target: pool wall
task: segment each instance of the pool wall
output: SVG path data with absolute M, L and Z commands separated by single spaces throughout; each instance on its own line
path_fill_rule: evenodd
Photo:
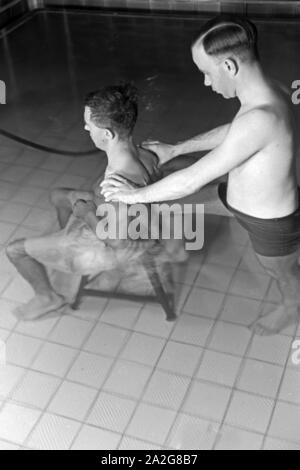
M 231 12 L 245 14 L 251 16 L 293 17 L 300 16 L 300 1 L 296 0 L 221 0 L 217 1 L 213 0 L 59 0 L 28 0 L 29 4 L 34 8 L 53 7 L 81 7 L 119 9 L 127 9 L 176 12 L 205 12 L 210 13 Z
M 16 19 L 24 15 L 29 10 L 29 6 L 26 0 L 0 0 L 0 28 L 1 28 Z

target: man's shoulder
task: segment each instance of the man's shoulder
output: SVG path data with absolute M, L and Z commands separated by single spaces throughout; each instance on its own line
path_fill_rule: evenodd
M 145 164 L 150 165 L 154 167 L 158 166 L 159 162 L 158 156 L 154 153 L 149 150 L 139 147 L 139 157 L 141 161 Z
M 267 147 L 274 139 L 274 137 L 280 133 L 280 118 L 274 108 L 268 104 L 245 109 L 241 109 L 232 124 L 223 144 L 224 149 L 228 148 L 231 152 L 235 151 L 241 154 L 241 146 L 243 146 L 244 152 L 247 148 L 247 152 L 253 154 Z
M 273 130 L 282 119 L 282 114 L 279 108 L 278 104 L 271 102 L 267 103 L 240 111 L 233 122 L 232 125 L 233 128 L 238 128 L 241 126 L 247 126 L 248 130 L 262 131 Z

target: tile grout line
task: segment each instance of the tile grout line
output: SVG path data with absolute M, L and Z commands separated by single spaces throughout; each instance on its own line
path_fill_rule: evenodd
M 85 424 L 86 425 L 90 425 L 87 420 L 95 406 L 103 390 L 103 388 L 117 362 L 120 357 L 123 350 L 124 350 L 133 334 L 133 332 L 127 329 L 127 335 L 121 347 L 116 355 L 113 359 L 112 363 L 100 388 L 96 394 L 95 397 L 90 406 L 85 414 L 84 418 L 81 425 L 78 430 L 78 431 L 74 436 L 68 448 L 71 449 L 79 435 Z M 142 304 L 139 310 L 139 314 L 137 316 L 135 323 L 137 322 L 145 305 L 146 304 Z M 104 312 L 104 308 L 101 314 L 99 320 Z M 122 437 L 119 441 L 121 442 Z M 110 302 L 108 300 L 107 304 Z M 98 324 L 102 322 L 99 321 Z
M 76 315 L 76 311 L 72 312 L 68 312 L 68 316 L 81 320 L 88 323 L 99 322 L 115 328 L 122 328 L 131 331 L 135 331 L 140 332 L 148 336 L 154 336 L 160 338 L 164 338 L 157 333 L 151 334 L 146 332 L 142 330 L 133 330 L 132 328 L 114 323 L 109 322 L 109 320 L 105 320 L 97 319 L 99 320 L 87 319 L 83 318 L 80 314 Z M 179 318 L 185 315 L 197 319 L 208 320 L 212 321 L 216 318 L 210 316 L 198 315 L 194 313 L 185 311 L 183 310 L 178 318 Z M 249 328 L 245 323 L 237 322 L 230 320 L 217 317 L 219 321 L 226 324 L 243 328 Z M 279 336 L 288 337 L 294 337 L 295 332 L 289 333 L 285 332 L 281 332 Z M 0 300 L 9 303 L 13 303 L 14 301 L 8 298 L 2 297 Z M 27 337 L 36 338 L 40 338 L 37 336 L 32 336 L 27 332 L 25 333 L 20 333 Z M 182 344 L 193 344 L 188 342 L 177 340 L 171 340 Z M 55 341 L 49 341 L 58 344 L 62 344 L 68 347 L 68 345 L 64 343 L 59 343 Z M 0 327 L 5 330 L 10 331 L 10 329 L 4 326 Z M 12 281 L 7 281 L 9 282 L 4 289 L 8 288 Z M 258 302 L 260 301 L 257 299 L 245 299 L 248 300 L 252 300 Z M 275 306 L 278 304 L 270 302 L 266 302 Z M 227 294 L 223 294 L 225 297 L 225 304 L 227 299 Z M 235 356 L 237 356 L 233 353 L 226 353 Z M 298 326 L 295 323 L 295 330 Z M 152 304 L 151 302 L 147 302 L 147 304 Z M 223 309 L 221 313 L 225 312 Z M 220 351 L 215 349 L 211 350 Z M 113 299 L 107 299 L 110 300 L 115 300 Z
M 132 333 L 138 333 L 148 337 L 152 337 L 160 339 L 165 339 L 165 337 L 151 334 L 141 330 L 137 330 L 126 328 L 126 327 L 102 321 L 96 322 L 82 319 L 81 317 L 75 317 L 71 317 L 77 319 L 91 323 L 95 323 L 94 327 L 102 323 L 114 329 L 122 329 Z M 217 353 L 223 353 L 234 358 L 240 359 L 242 355 L 235 354 L 231 352 L 227 352 L 220 349 L 205 347 L 207 346 L 198 346 L 194 343 L 186 342 L 169 338 L 174 343 L 188 346 L 199 347 L 207 351 L 211 351 Z M 38 339 L 40 340 L 47 339 L 48 344 L 52 344 L 65 347 L 67 349 L 75 350 L 78 348 L 67 344 L 54 341 L 46 337 L 33 336 L 27 333 L 21 332 L 18 330 L 13 331 L 3 327 L 3 330 L 8 331 L 33 339 Z M 276 362 L 272 362 L 258 358 L 249 356 L 248 358 L 257 362 L 264 364 L 273 365 L 279 367 L 283 365 Z M 109 358 L 113 357 L 102 353 L 96 352 L 90 349 L 82 349 L 82 352 L 102 357 Z M 222 321 L 223 323 L 244 328 L 246 328 L 245 325 L 228 322 L 218 319 L 218 321 Z M 196 315 L 186 314 L 190 316 L 207 320 L 212 320 L 207 317 L 201 317 Z M 141 364 L 131 359 L 126 359 L 126 361 L 136 364 Z M 9 364 L 22 367 L 20 364 L 12 362 Z M 292 335 L 280 335 L 286 338 L 292 338 Z M 171 372 L 171 369 L 161 369 Z M 54 376 L 53 374 L 48 374 Z
M 129 427 L 133 419 L 138 408 L 143 402 L 143 398 L 149 385 L 156 370 L 158 370 L 157 365 L 159 362 L 164 352 L 168 342 L 170 340 L 175 329 L 177 324 L 177 321 L 175 321 L 167 337 L 163 337 L 162 339 L 164 340 L 164 345 L 155 363 L 152 367 L 152 372 L 149 376 L 147 381 L 146 381 L 142 391 L 139 398 L 136 402 L 136 406 L 123 432 L 123 435 L 122 440 L 126 436 L 126 431 Z M 189 293 L 186 298 L 181 307 L 181 313 L 185 303 L 187 300 Z M 192 286 L 190 286 L 189 292 L 191 292 L 192 288 Z M 137 320 L 134 326 L 136 326 L 138 319 Z M 176 418 L 176 412 L 175 414 L 174 421 Z M 149 335 L 152 336 L 153 338 L 153 335 Z
M 256 333 L 252 332 L 248 342 L 248 344 L 243 355 L 234 383 L 232 387 L 230 396 L 220 426 L 219 432 L 216 437 L 215 442 L 213 446 L 213 450 L 216 450 L 216 447 L 220 441 L 222 430 L 225 424 L 226 418 L 233 400 L 234 395 L 238 389 L 238 384 L 240 380 L 242 373 L 244 370 L 246 362 L 248 358 L 248 352 L 250 351 L 255 334 Z M 269 286 L 265 293 L 264 297 L 261 300 L 260 305 L 260 309 L 262 311 L 265 298 L 271 285 L 272 279 L 270 278 L 269 282 Z
M 70 348 L 77 352 L 74 355 L 74 357 L 72 361 L 70 361 L 69 367 L 67 367 L 64 375 L 59 377 L 60 381 L 55 393 L 51 398 L 47 404 L 47 406 L 43 409 L 39 418 L 24 441 L 23 444 L 24 446 L 29 441 L 33 433 L 41 421 L 43 417 L 47 412 L 47 410 L 53 399 L 65 380 L 67 380 L 67 376 L 78 358 L 82 350 L 83 349 Z M 88 339 L 92 332 L 96 326 L 96 324 L 87 335 L 82 344 L 84 344 Z M 59 318 L 49 333 L 46 339 L 49 337 L 58 323 L 60 319 L 61 318 Z M 40 351 L 42 347 L 46 344 L 42 344 Z M 47 341 L 43 342 L 46 343 Z
M 165 446 L 168 440 L 168 436 L 169 436 L 174 426 L 177 419 L 178 414 L 178 410 L 173 410 L 171 411 L 175 411 L 174 416 L 174 418 L 167 434 L 164 443 L 162 444 L 165 448 Z M 189 291 L 181 307 L 181 315 L 190 295 L 193 289 L 196 278 L 196 276 L 194 280 L 194 281 L 191 286 L 190 285 Z M 147 388 L 155 372 L 156 368 L 156 366 L 154 366 L 152 375 L 151 376 L 143 390 L 143 392 L 140 397 L 140 405 L 143 401 L 143 398 L 146 392 L 146 388 Z M 170 333 L 168 338 L 171 339 L 174 331 L 176 327 L 176 323 L 175 323 Z M 164 350 L 165 350 L 168 340 L 167 340 L 159 358 L 156 364 L 158 364 L 159 360 L 162 356 Z M 200 272 L 202 267 L 205 262 L 205 260 L 207 255 L 208 254 L 204 255 L 204 260 L 203 260 L 199 269 L 199 274 Z M 132 419 L 129 422 L 124 432 L 125 435 L 126 433 L 126 429 L 128 429 L 132 420 L 134 415 L 132 415 Z M 190 388 L 190 384 L 187 389 L 187 390 L 186 394 Z M 183 397 L 182 404 L 184 401 L 185 397 Z M 188 380 L 192 381 L 192 378 Z M 138 407 L 137 406 L 135 411 L 136 411 Z
M 19 365 L 13 364 L 14 365 L 21 368 L 25 369 L 24 373 L 21 377 L 19 381 L 15 384 L 10 392 L 8 397 L 6 397 L 4 401 L 2 406 L 0 408 L 0 413 L 2 412 L 5 405 L 10 403 L 11 399 L 11 398 L 16 391 L 23 382 L 25 378 L 28 373 L 30 365 L 32 365 L 39 354 L 47 339 L 58 322 L 58 320 L 57 320 L 43 342 L 40 338 L 41 344 L 36 353 L 33 357 L 29 364 L 29 366 L 25 367 Z M 17 333 L 16 329 L 21 320 L 18 320 L 15 325 L 11 332 L 11 333 L 6 340 L 7 341 L 13 334 Z
M 83 425 L 87 424 L 87 425 L 96 429 L 100 429 L 116 434 L 121 434 L 117 431 L 115 431 L 108 428 L 83 421 L 76 418 L 70 418 L 69 416 L 53 412 L 51 414 L 57 417 L 66 419 Z M 264 436 L 264 433 L 241 426 L 228 423 L 226 426 L 242 431 L 253 433 L 262 437 Z M 204 415 L 198 415 L 195 417 L 194 413 L 188 412 L 183 413 L 188 417 L 206 421 L 210 421 L 218 425 L 221 425 L 217 420 L 211 419 Z M 270 435 L 271 438 L 288 443 L 292 444 L 299 445 L 299 441 L 295 441 L 279 437 L 274 435 Z M 136 436 L 127 434 L 122 437 L 128 437 L 158 445 L 158 443 L 144 439 L 137 438 Z M 113 392 L 105 392 L 105 393 L 128 400 L 133 402 L 136 401 L 132 398 L 121 396 Z M 158 408 L 162 410 L 174 411 L 174 409 L 166 408 L 161 405 L 155 405 L 149 402 L 143 402 L 141 403 L 149 404 Z M 26 445 L 10 441 L 2 437 L 0 440 L 4 440 L 8 442 L 12 443 L 16 445 Z M 29 409 L 35 409 L 41 412 L 41 409 L 31 408 L 33 407 L 28 406 Z
M 169 370 L 158 368 L 156 370 L 166 375 L 178 377 L 179 376 L 189 381 L 193 380 L 194 382 L 213 386 L 220 389 L 232 390 L 232 386 L 202 378 L 196 378 L 190 375 L 179 374 Z M 31 372 L 54 379 L 61 379 L 61 377 L 35 369 L 16 366 L 13 363 L 13 366 L 26 369 L 25 374 L 26 375 Z M 265 395 L 241 388 L 236 388 L 235 391 L 242 392 L 254 397 L 258 397 L 264 399 L 274 400 L 273 395 Z M 107 389 L 104 392 L 121 398 L 134 400 L 134 396 L 123 394 L 123 393 Z M 92 391 L 98 390 L 97 386 L 88 385 L 79 381 L 71 379 L 67 379 L 67 382 L 76 385 L 83 386 Z M 30 408 L 40 410 L 44 409 L 30 404 L 25 401 L 20 400 L 16 400 L 11 397 L 9 397 L 10 402 L 14 402 L 15 404 L 24 405 Z M 300 403 L 294 402 L 287 399 L 281 399 L 277 401 L 299 408 L 300 407 Z M 148 369 L 152 367 L 144 364 L 135 362 L 125 359 L 121 361 L 137 365 L 143 366 Z M 14 387 L 12 394 L 14 394 L 19 388 L 21 384 L 19 381 Z M 174 408 L 163 405 L 155 405 L 168 410 L 174 410 Z M 155 404 L 154 402 L 141 400 L 144 403 L 151 404 Z M 110 357 L 101 356 L 101 357 L 111 359 L 113 358 Z M 203 349 L 205 353 L 207 350 Z
M 193 383 L 193 381 L 203 361 L 206 349 L 210 343 L 215 331 L 217 324 L 217 322 L 221 315 L 225 304 L 226 298 L 225 294 L 217 316 L 214 320 L 211 328 L 205 342 L 204 347 L 196 366 L 189 385 L 184 396 L 180 406 L 176 413 L 176 417 L 167 435 L 164 443 L 167 445 L 168 442 L 171 437 L 172 433 L 175 428 L 175 424 L 180 413 L 183 408 L 190 393 Z M 205 264 L 209 252 L 208 251 L 204 257 L 203 263 L 199 272 L 201 273 L 202 268 Z M 234 275 L 234 272 L 231 279 L 231 283 Z M 238 265 L 235 270 L 237 272 Z M 184 310 L 184 305 L 183 308 Z
M 244 368 L 244 364 L 247 356 L 247 352 L 250 348 L 254 334 L 253 333 L 248 342 L 247 346 L 243 355 L 242 354 L 241 363 L 237 372 L 234 384 L 231 388 L 231 393 L 221 421 L 218 432 L 216 436 L 215 441 L 212 448 L 214 451 L 218 442 L 220 433 L 225 421 L 225 418 L 229 410 L 234 394 L 236 390 L 236 384 L 238 383 L 239 379 L 241 373 Z M 225 295 L 226 300 L 230 294 L 230 287 L 233 283 L 233 280 L 243 260 L 243 254 L 241 254 L 240 259 L 231 278 L 230 282 L 228 286 L 228 289 Z M 221 316 L 223 312 L 221 312 L 217 320 L 220 320 Z M 263 305 L 263 299 L 261 299 L 260 304 Z M 267 289 L 264 296 L 266 296 L 268 289 Z M 212 341 L 212 335 L 209 340 Z M 215 324 L 214 328 L 215 330 L 216 326 Z M 244 254 L 246 250 L 245 247 Z M 210 343 L 209 341 L 208 347 Z
M 215 450 L 221 436 L 221 432 L 223 428 L 225 423 L 226 417 L 228 413 L 235 393 L 238 389 L 237 385 L 239 382 L 240 378 L 245 366 L 246 361 L 248 358 L 248 352 L 250 351 L 255 334 L 253 331 L 250 337 L 249 341 L 244 353 L 232 387 L 231 388 L 231 392 L 227 406 L 224 413 L 222 421 L 221 421 L 218 435 L 217 435 L 213 446 L 213 450 Z M 262 311 L 265 299 L 271 287 L 272 280 L 270 276 L 268 287 L 264 295 L 260 301 L 259 311 Z M 237 273 L 239 267 L 243 260 L 243 256 L 242 255 L 236 270 Z M 261 317 L 259 313 L 258 318 Z M 229 286 L 228 290 L 231 287 Z
M 223 306 L 225 302 L 225 295 L 220 308 L 219 314 L 213 321 L 208 335 L 206 339 L 205 344 L 202 348 L 200 345 L 202 352 L 192 375 L 190 381 L 190 383 L 183 398 L 179 407 L 176 411 L 176 418 L 173 423 L 173 425 L 170 429 L 167 435 L 165 441 L 166 446 L 170 438 L 175 427 L 175 424 L 180 414 L 181 413 L 188 414 L 182 411 L 194 383 L 198 381 L 200 382 L 202 381 L 195 378 L 202 363 L 207 350 L 208 350 L 207 346 L 210 342 L 214 334 L 218 319 L 222 312 Z
M 122 434 L 122 439 L 120 443 L 120 445 L 125 436 L 131 437 L 135 437 L 133 436 L 127 435 L 126 432 L 129 428 L 133 420 L 137 410 L 140 405 L 143 404 L 143 397 L 145 394 L 149 384 L 150 384 L 151 380 L 157 369 L 157 367 L 156 367 L 160 360 L 164 352 L 167 345 L 169 339 L 170 339 L 173 332 L 176 327 L 176 321 L 175 321 L 167 337 L 162 338 L 164 341 L 164 345 L 156 361 L 153 365 L 152 368 L 152 372 L 145 383 L 142 391 L 139 397 L 136 401 L 136 405 L 126 426 Z M 161 448 L 161 444 L 156 443 L 157 446 L 158 444 Z M 152 406 L 156 406 L 158 405 L 152 404 Z
M 284 400 L 280 400 L 280 396 L 285 376 L 288 369 L 289 359 L 290 359 L 290 355 L 289 354 L 284 365 L 280 382 L 274 402 L 274 404 L 270 417 L 264 437 L 262 447 L 263 449 L 266 443 L 266 439 L 268 438 L 268 434 L 270 430 L 273 420 L 277 406 L 277 404 Z M 296 340 L 297 336 L 297 332 L 295 330 L 295 334 L 291 340 L 291 344 L 293 344 L 293 341 Z

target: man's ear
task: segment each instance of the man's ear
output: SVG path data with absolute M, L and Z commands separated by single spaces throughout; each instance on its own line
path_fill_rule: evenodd
M 224 69 L 232 76 L 236 76 L 238 74 L 239 70 L 239 65 L 237 61 L 233 58 L 226 58 L 228 59 L 224 60 L 223 65 Z
M 113 130 L 109 128 L 106 128 L 105 131 L 105 136 L 108 140 L 112 140 L 115 136 L 115 134 Z

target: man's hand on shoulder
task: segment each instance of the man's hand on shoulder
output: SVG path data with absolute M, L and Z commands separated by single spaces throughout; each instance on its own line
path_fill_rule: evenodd
M 141 144 L 142 148 L 156 154 L 159 160 L 159 164 L 162 165 L 172 159 L 175 158 L 175 146 L 157 141 L 146 141 Z
M 119 175 L 111 175 L 104 180 L 100 185 L 101 189 L 101 192 L 104 197 L 106 202 L 116 202 L 123 203 L 128 205 L 137 203 L 136 195 L 139 191 L 139 187 L 134 183 L 130 181 L 126 178 Z

